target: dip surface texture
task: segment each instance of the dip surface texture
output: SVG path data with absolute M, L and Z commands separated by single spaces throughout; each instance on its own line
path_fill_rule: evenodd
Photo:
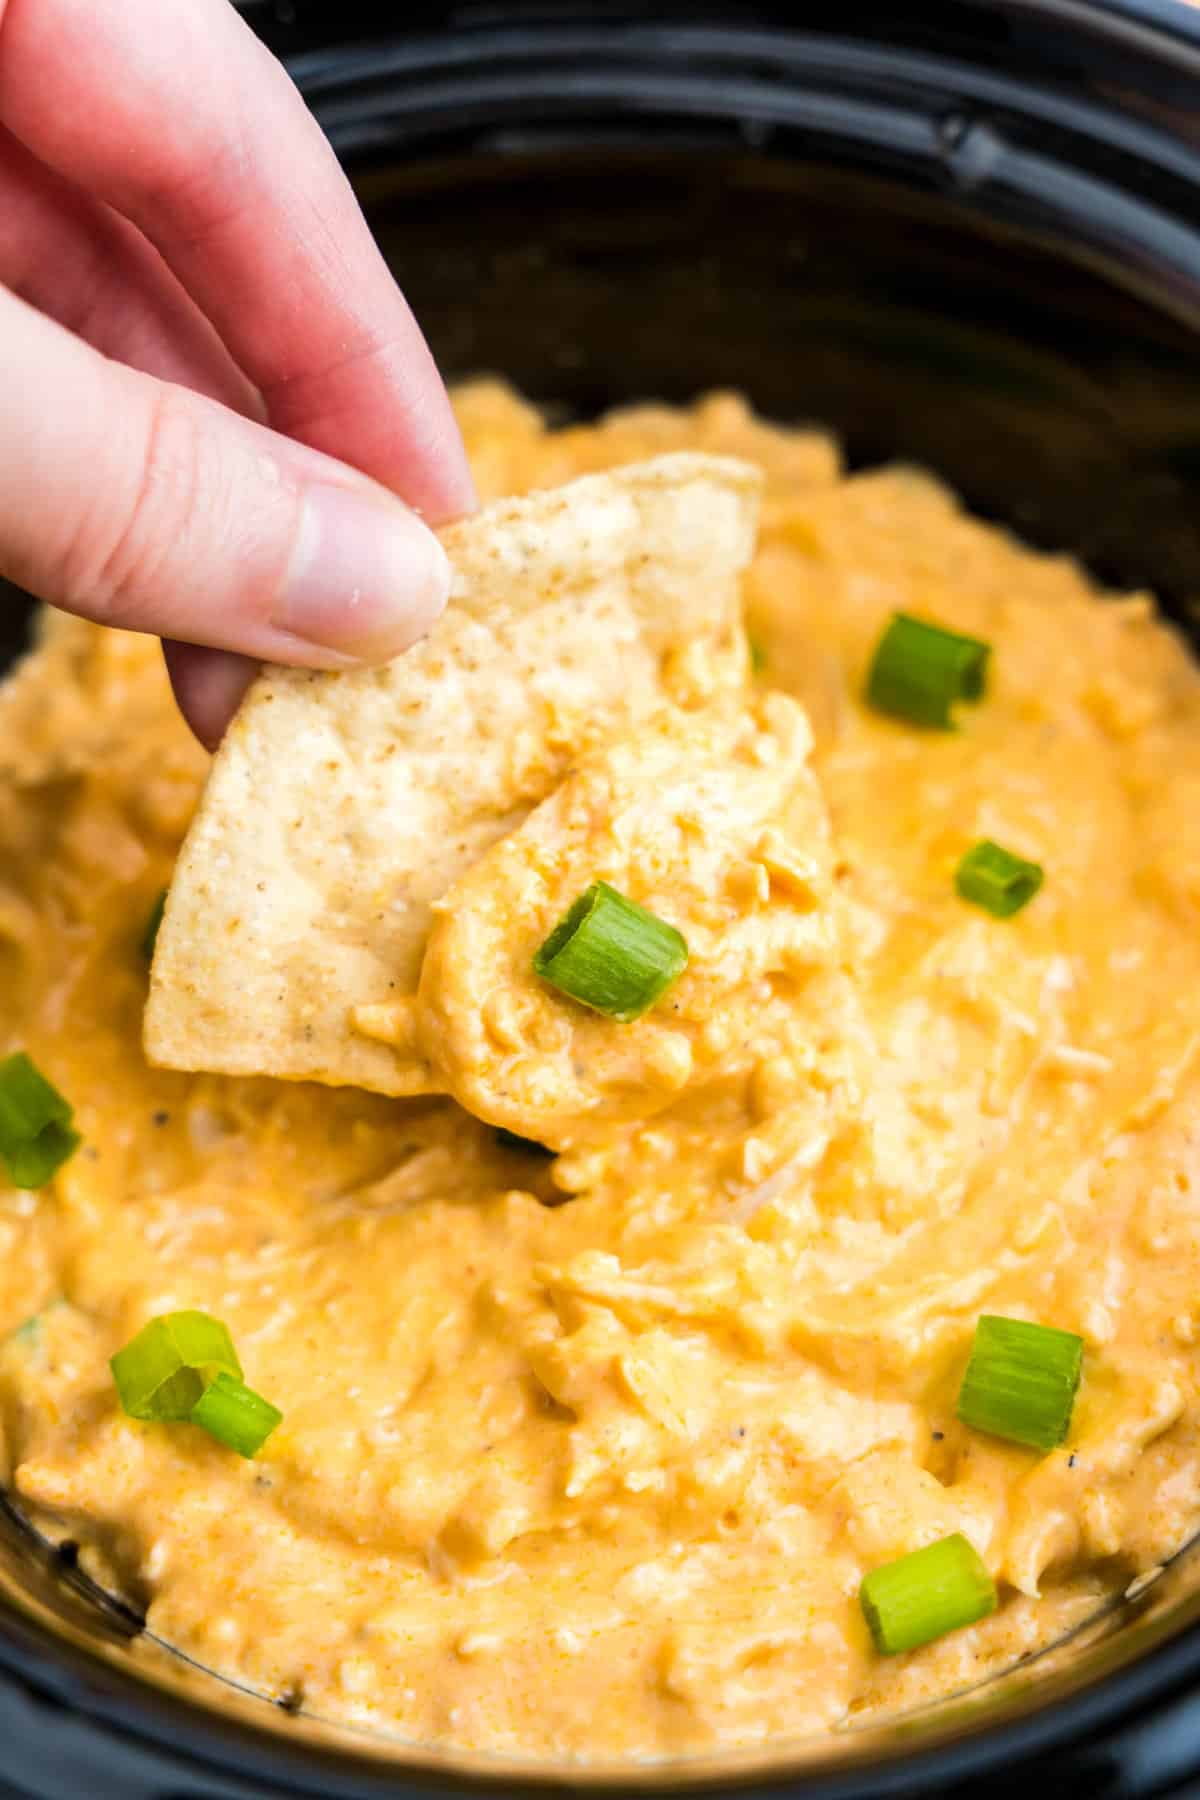
M 22 1047 L 74 1105 L 85 1145 L 41 1193 L 0 1188 L 0 1454 L 4 1479 L 44 1529 L 80 1540 L 85 1567 L 145 1608 L 154 1631 L 213 1669 L 320 1715 L 420 1740 L 560 1757 L 651 1757 L 820 1731 L 965 1686 L 1065 1630 L 1195 1530 L 1200 1512 L 1200 674 L 1147 596 L 1101 597 L 1070 559 L 1038 555 L 966 516 L 941 486 L 905 468 L 844 478 L 827 438 L 765 427 L 728 395 L 552 433 L 505 389 L 480 383 L 456 397 L 482 491 L 498 497 L 678 447 L 746 456 L 767 474 L 760 547 L 744 588 L 759 690 L 741 721 L 664 724 L 593 759 L 467 876 L 438 922 L 422 976 L 420 1030 L 448 1089 L 558 1156 L 519 1149 L 449 1099 L 391 1100 L 347 1089 L 155 1071 L 141 1052 L 145 920 L 168 877 L 207 765 L 174 712 L 156 644 L 56 617 L 0 698 L 0 1053 Z M 600 1022 L 532 982 L 526 955 L 592 876 L 643 884 L 657 911 L 682 923 L 694 956 L 673 994 L 636 1026 Z M 190 1425 L 139 1424 L 120 1412 L 107 1361 L 153 1314 L 198 1307 L 227 1323 L 251 1384 L 285 1413 L 259 1459 L 245 1462 Z M 964 1429 L 953 1405 L 981 1312 L 1036 1319 L 1084 1336 L 1085 1373 L 1067 1444 L 1045 1456 Z M 906 1657 L 876 1656 L 856 1598 L 866 1571 L 954 1531 L 976 1545 L 1001 1589 L 997 1614 Z M 950 734 L 918 730 L 868 712 L 859 699 L 874 645 L 897 609 L 992 643 L 989 691 Z M 955 895 L 957 862 L 984 837 L 1044 866 L 1045 887 L 1016 918 L 997 921 Z M 496 1074 L 519 1051 L 524 1087 Z

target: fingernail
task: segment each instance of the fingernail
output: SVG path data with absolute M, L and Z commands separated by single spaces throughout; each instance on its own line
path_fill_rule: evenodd
M 304 494 L 301 527 L 273 620 L 276 627 L 307 641 L 369 662 L 401 653 L 428 631 L 444 609 L 450 586 L 450 568 L 443 549 L 431 530 L 401 504 L 333 485 L 314 484 Z

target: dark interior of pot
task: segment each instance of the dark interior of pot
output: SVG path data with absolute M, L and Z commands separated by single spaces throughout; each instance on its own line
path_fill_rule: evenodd
M 587 415 L 637 399 L 687 400 L 706 387 L 736 387 L 770 418 L 822 422 L 841 435 L 852 465 L 910 459 L 942 472 L 973 506 L 1045 546 L 1073 550 L 1116 586 L 1151 586 L 1177 606 L 1200 590 L 1200 522 L 1191 501 L 1200 460 L 1200 374 L 1188 328 L 1042 248 L 976 218 L 949 197 L 902 191 L 875 176 L 735 154 L 647 155 L 628 149 L 548 157 L 529 150 L 484 166 L 476 161 L 367 175 L 362 186 L 377 230 L 449 377 L 497 371 L 556 414 Z
M 739 388 L 771 419 L 819 422 L 841 435 L 852 464 L 911 459 L 942 473 L 972 506 L 1040 545 L 1079 554 L 1104 581 L 1154 590 L 1185 625 L 1200 606 L 1200 164 L 1149 115 L 1085 98 L 1082 87 L 1033 89 L 991 68 L 985 105 L 978 76 L 936 65 L 923 47 L 871 63 L 858 46 L 829 37 L 725 40 L 716 30 L 671 46 L 667 32 L 637 43 L 625 28 L 619 41 L 530 54 L 530 40 L 505 39 L 465 65 L 431 43 L 307 58 L 297 72 L 356 177 L 368 214 L 449 379 L 496 372 L 559 416 L 586 416 L 634 399 L 685 400 L 710 387 Z M 1193 1559 L 1187 1558 L 1038 1671 L 1024 1670 L 893 1734 L 876 1730 L 840 1755 L 836 1792 L 877 1792 L 865 1763 L 998 1721 L 1021 1720 L 988 1760 L 1001 1790 L 1011 1783 L 1001 1761 L 1092 1729 L 1147 1699 L 1182 1687 L 1200 1653 L 1181 1632 L 1200 1611 Z M 1120 1667 L 1125 1688 L 1098 1700 L 1097 1678 Z M 88 1596 L 68 1602 L 77 1624 L 98 1617 Z M 376 1791 L 362 1767 L 336 1791 Z M 933 1791 L 934 1773 L 915 1764 L 911 1791 Z M 980 1763 L 971 1791 L 994 1791 Z M 107 1626 L 119 1636 L 136 1626 L 120 1616 Z M 816 105 L 841 83 L 835 111 Z

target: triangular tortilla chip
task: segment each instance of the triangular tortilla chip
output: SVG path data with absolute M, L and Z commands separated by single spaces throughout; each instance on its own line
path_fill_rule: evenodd
M 434 901 L 559 783 L 576 756 L 650 714 L 665 699 L 691 706 L 745 680 L 738 577 L 752 554 L 761 479 L 754 467 L 733 460 L 681 452 L 490 507 L 442 534 L 455 573 L 450 604 L 427 640 L 384 668 L 338 673 L 268 668 L 255 683 L 222 744 L 179 860 L 157 943 L 145 1021 L 147 1054 L 165 1066 L 351 1084 L 394 1095 L 427 1091 L 428 1074 L 406 1038 Z

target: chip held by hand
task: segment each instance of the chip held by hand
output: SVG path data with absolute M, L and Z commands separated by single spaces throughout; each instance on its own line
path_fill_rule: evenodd
M 491 506 L 441 534 L 454 571 L 450 604 L 425 641 L 386 666 L 341 673 L 267 667 L 253 686 L 219 750 L 178 864 L 156 944 L 144 1039 L 151 1061 L 178 1068 L 315 1080 L 400 1095 L 433 1091 L 437 1084 L 416 1038 L 407 1033 L 434 905 L 460 877 L 553 791 L 576 760 L 649 717 L 666 702 L 687 709 L 744 686 L 747 663 L 738 580 L 753 551 L 762 476 L 736 459 L 678 452 Z

